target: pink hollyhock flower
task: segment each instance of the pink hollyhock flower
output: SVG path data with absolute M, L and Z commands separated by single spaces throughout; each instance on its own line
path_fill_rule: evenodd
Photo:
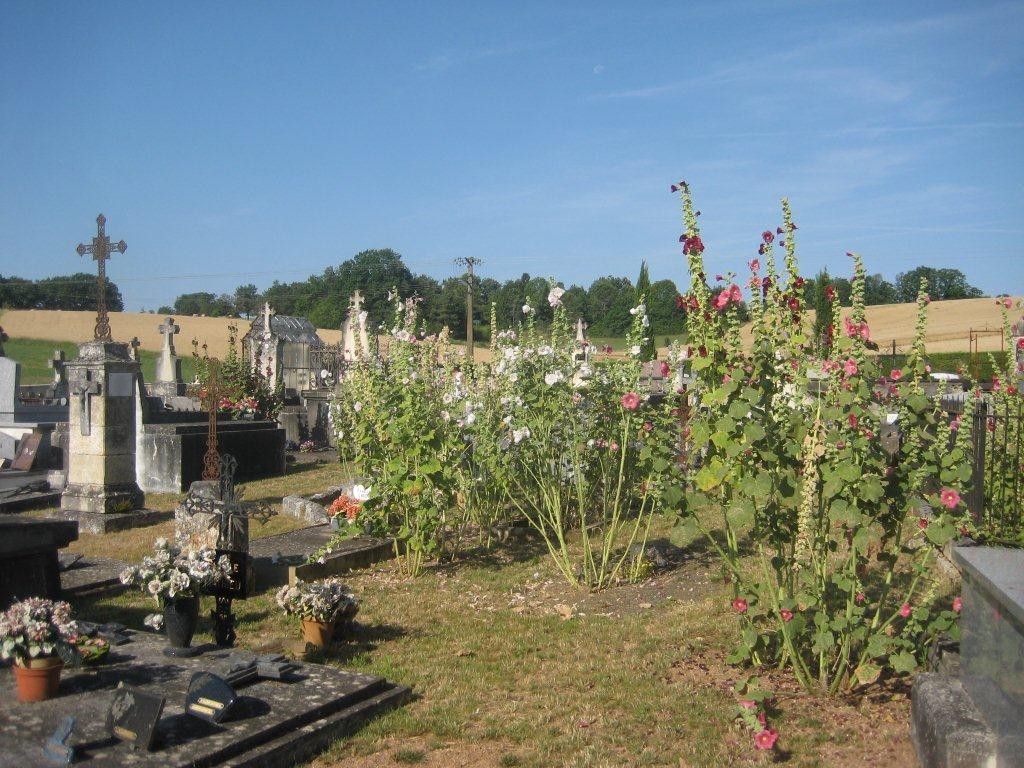
M 828 285 L 825 290 L 825 294 L 828 301 L 834 301 L 837 294 L 835 289 L 832 285 Z
M 715 297 L 713 304 L 714 307 L 719 310 L 723 309 L 729 302 L 730 299 L 728 291 L 724 290 Z
M 1018 351 L 1024 351 L 1024 337 L 1022 337 L 1018 339 L 1017 344 L 1016 346 Z
M 771 243 L 774 239 L 774 235 L 770 230 L 765 230 L 762 234 L 762 238 L 765 244 Z
M 1011 309 L 1012 305 L 1012 301 L 1009 297 L 1005 297 L 997 301 L 997 304 L 1001 304 L 1005 309 Z
M 943 488 L 940 493 L 940 499 L 942 504 L 949 509 L 954 509 L 959 505 L 961 498 L 959 494 L 955 489 L 949 488 Z
M 858 418 L 855 414 L 851 413 L 848 416 L 848 422 L 851 428 L 856 428 L 858 424 Z
M 901 605 L 899 611 L 899 615 L 904 618 L 910 617 L 912 611 L 911 605 L 906 602 Z
M 902 371 L 899 369 L 893 369 L 890 373 L 890 378 L 894 381 L 899 381 L 902 377 Z
M 925 518 L 918 518 L 918 527 L 923 530 L 927 528 L 930 522 Z
M 763 726 L 767 726 L 767 718 L 765 712 L 762 711 L 757 713 L 756 718 L 759 723 Z
M 619 445 L 616 441 L 612 441 L 609 445 L 609 447 L 610 451 L 615 452 L 619 449 Z
M 858 330 L 859 326 L 853 324 L 849 318 L 843 317 L 844 330 L 845 334 L 849 337 L 853 338 L 858 334 Z
M 853 359 L 847 359 L 844 364 L 844 371 L 847 376 L 853 376 L 857 374 L 858 370 L 856 363 Z
M 962 600 L 961 596 L 955 596 L 952 601 L 952 610 L 955 612 L 960 613 L 962 609 Z
M 659 368 L 660 374 L 664 377 L 668 377 L 670 373 L 670 367 L 667 362 L 661 361 Z
M 951 431 L 957 431 L 960 426 L 960 418 L 958 417 L 951 421 L 950 426 Z
M 740 303 L 743 299 L 742 292 L 741 288 L 736 284 L 732 284 L 729 289 L 730 299 L 736 303 Z
M 623 408 L 630 411 L 634 411 L 639 407 L 640 401 L 639 396 L 634 392 L 628 392 L 622 396 L 621 401 Z
M 793 617 L 793 613 L 788 610 L 784 609 L 780 611 L 780 615 L 783 621 L 787 622 L 791 621 Z
M 769 750 L 773 748 L 779 735 L 775 729 L 766 728 L 754 735 L 755 746 L 761 750 Z
M 755 272 L 759 271 L 761 265 L 759 259 L 754 259 L 747 263 L 751 271 Z
M 740 613 L 745 613 L 748 609 L 748 603 L 745 599 L 741 598 L 737 598 L 732 601 L 732 605 L 733 609 Z
M 866 599 L 866 595 L 862 592 L 858 592 L 855 596 L 854 601 L 858 604 L 863 604 Z
M 724 279 L 723 275 L 719 274 L 718 273 L 715 277 L 716 281 L 720 281 L 718 282 L 724 281 Z
M 694 253 L 698 254 L 704 252 L 704 245 L 699 235 L 695 235 L 684 239 L 684 247 L 683 249 L 685 253 Z
M 757 708 L 757 704 L 755 701 L 747 699 L 743 699 L 738 702 L 739 706 L 745 709 L 749 710 L 753 710 Z
M 789 309 L 793 312 L 798 312 L 800 309 L 800 304 L 799 300 L 795 297 L 790 297 L 787 302 Z
M 652 423 L 648 421 L 649 422 L 644 422 L 643 427 L 644 432 L 648 432 L 652 431 L 653 427 Z
M 727 373 L 723 375 L 723 383 L 728 383 L 732 381 L 732 379 L 731 375 Z

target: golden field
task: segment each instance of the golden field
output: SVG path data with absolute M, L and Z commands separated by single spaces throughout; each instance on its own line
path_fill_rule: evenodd
M 1000 308 L 993 298 L 933 301 L 929 306 L 926 333 L 926 347 L 929 352 L 970 352 L 969 335 L 970 329 L 981 330 L 976 349 L 983 352 L 1000 350 L 1002 320 Z M 11 338 L 40 339 L 78 343 L 91 338 L 96 313 L 82 311 L 8 310 L 0 313 L 0 323 Z M 193 337 L 202 345 L 206 343 L 210 356 L 223 357 L 227 350 L 228 324 L 237 324 L 240 338 L 249 328 L 248 320 L 197 316 L 174 316 L 181 330 L 175 340 L 179 356 L 191 355 Z M 868 306 L 867 316 L 872 338 L 884 352 L 894 340 L 898 349 L 905 351 L 913 340 L 916 308 L 914 304 Z M 116 312 L 109 315 L 114 340 L 128 341 L 137 335 L 144 350 L 157 351 L 162 348 L 162 337 L 157 329 L 165 317 L 157 314 Z M 318 329 L 319 336 L 328 344 L 340 342 L 340 331 L 336 329 Z M 486 361 L 489 356 L 487 343 L 477 343 L 475 351 L 476 361 Z M 1016 297 L 1010 320 L 1020 319 L 1022 302 Z M 807 322 L 812 324 L 814 315 L 813 311 L 807 313 Z
M 48 310 L 5 310 L 0 315 L 0 324 L 11 338 L 24 338 L 81 343 L 92 338 L 96 316 L 95 312 Z M 209 356 L 223 358 L 228 348 L 228 326 L 233 323 L 238 327 L 239 340 L 248 331 L 251 321 L 239 318 L 217 318 L 201 316 L 173 316 L 181 331 L 175 338 L 175 347 L 179 356 L 191 355 L 193 337 L 201 344 L 207 344 Z M 164 315 L 141 313 L 113 312 L 109 315 L 112 335 L 115 341 L 127 342 L 137 335 L 144 350 L 155 351 L 162 349 L 163 341 L 158 329 L 165 319 Z M 340 342 L 340 331 L 335 329 L 318 329 L 319 336 L 327 343 Z

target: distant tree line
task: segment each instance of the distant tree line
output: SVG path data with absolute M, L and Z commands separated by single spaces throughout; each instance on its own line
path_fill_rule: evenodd
M 39 280 L 29 280 L 14 276 L 5 277 L 0 274 L 0 308 L 13 309 L 78 310 L 97 310 L 97 278 L 96 274 L 76 273 L 68 276 L 56 276 Z M 105 291 L 107 308 L 111 311 L 123 311 L 123 300 L 117 285 L 108 279 Z
M 262 293 L 251 283 L 238 286 L 232 295 L 200 292 L 179 295 L 172 306 L 161 306 L 158 313 L 251 318 L 267 300 L 278 314 L 304 316 L 321 328 L 338 328 L 347 312 L 349 297 L 357 290 L 361 291 L 372 329 L 390 322 L 393 311 L 387 296 L 394 287 L 403 298 L 415 295 L 422 299 L 421 314 L 430 332 L 449 326 L 455 339 L 465 339 L 467 274 L 438 280 L 426 275 L 414 275 L 392 249 L 366 250 L 305 280 L 288 283 L 276 281 Z M 632 320 L 629 310 L 643 293 L 651 322 L 652 342 L 682 332 L 686 314 L 676 303 L 680 288 L 670 279 L 651 281 L 644 263 L 635 284 L 627 277 L 607 276 L 596 279 L 588 286 L 568 285 L 562 298 L 571 318 L 583 318 L 591 336 L 622 336 Z M 523 320 L 523 306 L 529 302 L 541 323 L 550 322 L 552 310 L 548 302 L 548 278 L 525 274 L 502 282 L 478 275 L 474 282 L 474 326 L 482 339 L 490 322 L 490 305 L 495 304 L 499 327 L 509 327 Z M 0 275 L 0 307 L 16 309 L 95 309 L 95 275 L 78 273 L 35 281 Z M 962 270 L 921 267 L 898 274 L 892 283 L 879 274 L 867 276 L 864 295 L 867 305 L 913 302 L 921 276 L 927 278 L 931 297 L 936 300 L 982 297 L 983 292 L 969 284 Z M 823 271 L 805 282 L 805 307 L 822 309 L 830 285 L 843 305 L 850 304 L 851 282 Z M 123 299 L 115 282 L 107 281 L 107 306 L 114 311 L 123 311 Z

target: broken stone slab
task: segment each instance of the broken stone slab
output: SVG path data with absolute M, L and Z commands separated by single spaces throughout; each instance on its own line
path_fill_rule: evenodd
M 284 497 L 282 501 L 282 513 L 305 521 L 315 525 L 328 522 L 330 517 L 327 512 L 327 507 L 343 494 L 351 494 L 355 485 L 369 485 L 369 481 L 363 478 L 355 478 L 339 485 L 330 487 L 322 492 L 310 495 L 292 495 Z

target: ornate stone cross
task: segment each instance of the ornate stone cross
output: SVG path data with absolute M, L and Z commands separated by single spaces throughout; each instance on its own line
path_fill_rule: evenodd
M 164 351 L 169 353 L 172 356 L 176 354 L 173 339 L 173 335 L 180 333 L 180 326 L 175 323 L 173 317 L 167 317 L 164 323 L 158 327 L 159 332 L 164 335 Z
M 81 369 L 80 374 L 73 385 L 72 394 L 79 398 L 80 415 L 80 431 L 82 435 L 87 436 L 91 435 L 91 396 L 100 394 L 100 383 L 92 379 L 92 372 L 86 369 Z
M 65 374 L 66 358 L 65 352 L 61 349 L 56 349 L 51 358 L 47 363 L 48 367 L 54 371 L 54 385 L 57 386 L 63 382 Z
M 130 354 L 132 359 L 137 362 L 139 361 L 138 349 L 141 345 L 141 341 L 139 340 L 137 336 L 134 336 L 129 344 L 131 348 Z
M 97 216 L 97 235 L 92 238 L 92 244 L 88 246 L 80 243 L 76 250 L 80 256 L 90 252 L 98 264 L 98 313 L 94 333 L 94 340 L 112 341 L 106 304 L 106 273 L 105 262 L 110 256 L 111 251 L 115 250 L 123 254 L 126 250 L 126 242 L 121 240 L 111 248 L 110 238 L 105 233 L 105 217 L 102 213 Z

